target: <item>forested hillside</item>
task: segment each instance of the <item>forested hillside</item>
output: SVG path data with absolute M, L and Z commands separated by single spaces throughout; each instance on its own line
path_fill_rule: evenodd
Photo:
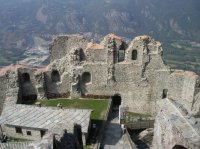
M 152 36 L 163 43 L 165 61 L 174 68 L 190 69 L 196 71 L 200 70 L 200 15 L 200 1 L 198 0 L 143 0 L 60 0 L 0 0 L 0 65 L 6 65 L 18 61 L 30 64 L 31 65 L 39 65 L 48 57 L 48 45 L 54 35 L 75 33 L 82 34 L 88 38 L 93 38 L 99 41 L 102 37 L 111 32 L 130 39 L 137 35 L 144 34 Z

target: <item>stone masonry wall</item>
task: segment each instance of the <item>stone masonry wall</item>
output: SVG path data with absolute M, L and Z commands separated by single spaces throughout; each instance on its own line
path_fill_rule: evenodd
M 193 104 L 195 100 L 195 94 L 195 88 L 198 77 L 195 73 L 191 72 L 183 71 L 175 71 L 169 76 L 167 88 L 168 90 L 168 98 L 175 100 L 180 101 L 189 112 L 191 112 L 193 108 Z M 200 99 L 200 98 L 199 98 L 197 99 L 196 100 L 199 101 Z
M 3 104 L 5 100 L 6 96 L 6 90 L 8 89 L 7 82 L 7 77 L 5 74 L 4 76 L 0 76 L 0 104 L 1 102 L 0 107 L 0 115 L 3 109 Z
M 71 49 L 81 48 L 85 49 L 86 44 L 88 41 L 82 37 L 81 36 L 77 36 L 73 35 L 75 36 L 60 36 L 54 39 L 53 44 L 50 45 L 50 58 L 51 62 L 52 62 L 57 59 L 59 59 L 63 57 L 67 54 L 68 54 Z
M 183 95 L 187 87 L 186 87 L 189 81 L 193 87 L 192 79 L 184 74 L 171 73 L 169 67 L 165 65 L 162 59 L 162 49 L 161 44 L 150 37 L 146 36 L 141 36 L 134 38 L 126 48 L 125 51 L 125 60 L 122 62 L 118 62 L 117 54 L 122 46 L 126 44 L 121 37 L 116 36 L 111 33 L 104 38 L 100 44 L 95 44 L 90 42 L 86 42 L 85 39 L 80 39 L 73 41 L 68 41 L 75 37 L 58 37 L 52 45 L 51 51 L 59 51 L 61 44 L 57 49 L 57 43 L 66 41 L 62 48 L 66 50 L 64 53 L 69 53 L 61 59 L 52 59 L 53 64 L 57 69 L 61 70 L 67 74 L 69 74 L 69 78 L 75 76 L 76 80 L 71 91 L 69 87 L 65 85 L 61 86 L 59 90 L 70 90 L 71 94 L 77 96 L 90 94 L 97 95 L 103 95 L 112 96 L 116 93 L 119 93 L 122 97 L 122 103 L 129 105 L 131 110 L 134 111 L 146 113 L 148 112 L 156 114 L 156 104 L 162 97 L 164 88 L 168 90 L 168 98 L 174 98 L 178 100 L 186 99 L 192 102 L 193 93 L 188 93 L 187 95 Z M 71 46 L 78 41 L 81 41 L 79 45 L 85 53 L 85 60 L 80 62 L 75 53 L 75 46 Z M 82 81 L 82 76 L 84 72 L 89 72 L 91 76 L 91 82 L 84 84 Z M 136 49 L 137 53 L 136 59 L 133 59 L 133 52 Z M 57 85 L 53 85 L 51 90 L 55 90 Z M 151 105 L 148 107 L 145 105 Z M 72 83 L 73 85 L 73 78 Z M 139 108 L 144 107 L 146 108 Z
M 46 87 L 45 90 L 47 98 L 65 97 L 69 97 L 70 93 L 70 79 L 72 78 L 69 78 L 69 74 L 67 73 L 60 74 L 60 81 L 58 82 L 52 82 L 52 77 L 51 73 L 52 73 L 50 70 L 49 72 L 45 72 L 45 83 Z
M 184 113 L 181 108 L 177 108 L 173 103 L 171 100 L 166 99 L 162 102 L 159 103 L 160 107 L 157 115 L 155 119 L 154 128 L 153 148 L 156 149 L 171 149 L 176 145 L 180 145 L 188 149 L 199 149 L 200 145 L 200 136 L 198 131 L 198 126 L 199 126 L 198 122 L 194 122 L 196 121 L 194 117 L 192 118 L 187 116 L 188 114 L 189 113 Z M 195 127 L 193 126 L 198 125 Z
M 17 100 L 21 92 L 20 91 L 19 87 L 18 74 L 17 70 L 13 70 L 15 71 L 8 71 L 7 76 L 8 76 L 7 78 L 7 82 L 6 82 L 8 89 L 7 87 L 6 94 L 6 99 L 4 104 L 6 105 L 7 104 L 16 104 L 17 102 Z
M 113 34 L 108 34 L 99 44 L 90 42 L 80 36 L 71 35 L 65 36 L 58 36 L 50 46 L 51 59 L 51 63 L 45 68 L 38 69 L 34 68 L 18 68 L 18 70 L 9 73 L 10 77 L 10 84 L 8 87 L 6 101 L 16 101 L 18 98 L 18 103 L 20 103 L 23 95 L 27 95 L 36 94 L 38 99 L 65 97 L 78 98 L 88 94 L 93 95 L 112 96 L 117 93 L 121 95 L 122 99 L 122 104 L 127 105 L 131 111 L 135 112 L 156 114 L 157 104 L 162 98 L 164 89 L 168 89 L 167 97 L 172 99 L 182 101 L 186 106 L 187 110 L 191 111 L 193 107 L 196 109 L 196 113 L 198 113 L 198 107 L 195 107 L 194 103 L 199 103 L 200 99 L 195 87 L 197 80 L 196 76 L 187 72 L 181 71 L 171 71 L 169 67 L 162 61 L 162 48 L 160 43 L 148 36 L 140 36 L 135 38 L 128 44 L 120 37 Z M 31 86 L 22 87 L 25 85 L 21 82 L 21 75 L 26 72 L 30 75 L 31 82 Z M 58 72 L 60 79 L 56 82 L 52 82 L 52 73 L 54 70 Z M 118 55 L 120 50 L 125 50 L 124 61 L 119 61 Z M 84 83 L 83 73 L 88 73 L 90 77 L 90 82 Z

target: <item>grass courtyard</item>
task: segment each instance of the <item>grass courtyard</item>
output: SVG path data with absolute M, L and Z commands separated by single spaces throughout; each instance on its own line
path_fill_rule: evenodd
M 103 120 L 105 116 L 109 101 L 110 100 L 106 100 L 100 99 L 102 100 L 86 99 L 54 99 L 50 99 L 52 100 L 48 100 L 40 101 L 42 106 L 45 106 L 56 107 L 59 102 L 64 108 L 69 108 L 86 109 L 91 109 L 94 111 L 91 114 L 91 119 L 94 120 Z

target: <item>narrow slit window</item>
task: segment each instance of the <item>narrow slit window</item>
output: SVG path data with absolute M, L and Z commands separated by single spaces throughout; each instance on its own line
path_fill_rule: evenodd
M 163 99 L 167 98 L 168 90 L 169 89 L 163 89 L 162 99 Z
M 137 60 L 137 50 L 133 50 L 132 53 L 132 60 Z

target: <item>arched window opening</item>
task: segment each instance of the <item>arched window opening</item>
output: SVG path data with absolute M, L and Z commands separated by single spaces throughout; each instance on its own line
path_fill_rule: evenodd
M 115 94 L 112 98 L 113 107 L 114 106 L 120 106 L 121 104 L 121 95 L 119 94 Z
M 163 89 L 162 99 L 163 99 L 167 98 L 168 90 L 169 89 Z
M 188 149 L 180 145 L 176 145 L 171 149 Z
M 74 51 L 75 59 L 77 62 L 79 59 L 79 49 L 77 49 Z
M 118 53 L 118 62 L 120 62 L 124 61 L 125 57 L 125 53 L 126 45 L 123 43 L 120 47 Z
M 22 76 L 23 83 L 31 82 L 30 81 L 30 75 L 27 73 L 23 73 Z
M 132 53 L 132 60 L 137 60 L 137 50 L 133 50 Z
M 91 81 L 91 74 L 88 72 L 84 72 L 82 75 L 82 82 L 85 83 L 90 83 Z
M 85 56 L 84 52 L 82 48 L 80 48 L 79 51 L 80 61 L 84 61 L 85 60 Z
M 79 49 L 75 49 L 74 53 L 76 62 L 77 61 L 81 61 L 80 62 L 85 60 L 85 56 L 84 52 L 82 48 L 77 48 Z
M 60 75 L 58 71 L 57 70 L 53 70 L 51 74 L 51 76 L 52 82 L 57 83 L 55 82 L 60 82 Z

